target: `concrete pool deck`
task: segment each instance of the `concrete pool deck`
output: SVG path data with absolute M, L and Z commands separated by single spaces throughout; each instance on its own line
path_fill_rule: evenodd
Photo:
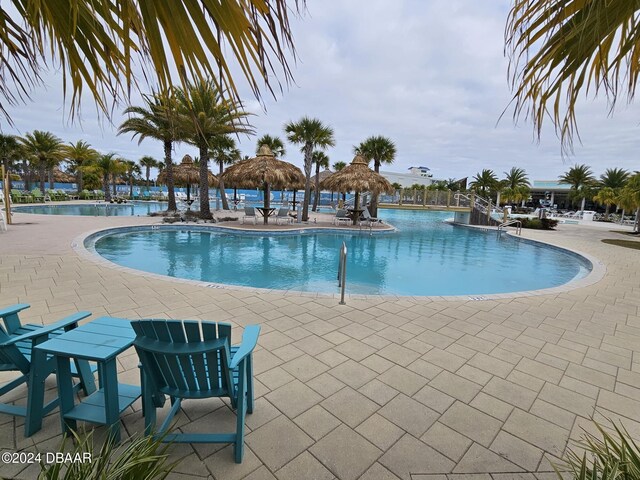
M 183 459 L 172 478 L 259 479 L 442 479 L 472 475 L 478 480 L 555 479 L 550 463 L 562 456 L 570 439 L 578 439 L 583 429 L 594 431 L 590 418 L 620 420 L 633 436 L 640 439 L 640 251 L 603 244 L 601 238 L 630 238 L 604 229 L 561 224 L 555 232 L 522 230 L 525 237 L 580 251 L 601 260 L 606 271 L 597 283 L 550 294 L 485 300 L 408 297 L 349 298 L 343 307 L 333 297 L 232 288 L 210 289 L 165 278 L 133 274 L 104 266 L 72 250 L 73 239 L 86 232 L 109 227 L 158 223 L 159 219 L 142 217 L 68 217 L 16 213 L 8 232 L 0 233 L 0 306 L 21 302 L 33 306 L 22 314 L 23 321 L 46 324 L 79 310 L 125 318 L 185 318 L 232 322 L 236 340 L 245 324 L 259 323 L 263 329 L 255 355 L 256 409 L 247 419 L 246 453 L 242 465 L 234 465 L 230 447 L 219 445 L 173 446 L 172 456 Z M 56 409 L 45 419 L 43 431 L 25 439 L 22 418 L 0 415 L 0 450 L 55 451 L 61 439 Z M 186 431 L 204 431 L 212 425 L 231 426 L 236 418 L 222 401 L 186 403 L 178 425 Z M 131 350 L 118 358 L 121 382 L 138 383 L 137 355 Z M 36 465 L 0 465 L 0 477 L 35 478 L 40 470 Z M 143 425 L 139 401 L 121 418 L 127 434 L 141 433 Z M 24 387 L 1 399 L 23 401 Z M 49 378 L 48 386 L 55 389 L 55 379 Z M 0 383 L 13 375 L 0 374 Z

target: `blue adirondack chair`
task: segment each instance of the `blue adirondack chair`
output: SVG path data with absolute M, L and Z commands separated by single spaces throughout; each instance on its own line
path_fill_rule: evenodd
M 0 387 L 0 398 L 24 383 L 27 383 L 27 406 L 0 403 L 0 412 L 12 415 L 25 417 L 25 436 L 30 436 L 41 428 L 43 416 L 58 405 L 57 397 L 44 406 L 44 383 L 49 374 L 55 372 L 55 362 L 50 358 L 44 364 L 46 368 L 36 371 L 31 368 L 32 362 L 33 347 L 45 341 L 50 338 L 77 327 L 78 321 L 91 315 L 91 312 L 79 312 L 69 316 L 51 325 L 44 326 L 29 324 L 22 325 L 19 318 L 19 312 L 28 308 L 29 304 L 17 304 L 0 310 L 0 318 L 3 322 L 0 326 L 0 371 L 15 371 L 21 373 L 17 378 L 8 382 Z M 92 370 L 87 362 L 79 362 L 72 365 L 72 375 L 82 378 L 74 387 L 75 392 L 82 386 L 86 396 L 96 390 Z
M 252 353 L 257 343 L 260 327 L 256 325 L 247 326 L 244 331 L 242 342 L 239 346 L 231 346 L 231 325 L 223 323 L 161 320 L 140 320 L 131 322 L 137 336 L 134 345 L 141 361 L 142 395 L 146 434 L 154 434 L 156 418 L 156 408 L 163 406 L 165 395 L 171 398 L 172 407 L 161 427 L 155 433 L 166 442 L 191 443 L 233 443 L 236 463 L 242 463 L 244 444 L 244 423 L 246 413 L 252 413 L 254 404 L 253 393 Z M 228 397 L 237 414 L 236 433 L 180 434 L 165 434 L 175 414 L 180 409 L 181 399 L 204 399 L 213 397 Z

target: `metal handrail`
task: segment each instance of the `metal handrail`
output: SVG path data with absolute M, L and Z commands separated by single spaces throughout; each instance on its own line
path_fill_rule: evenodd
M 502 207 L 493 204 L 492 202 L 477 194 L 473 194 L 473 202 L 476 208 L 482 212 L 486 214 L 492 208 L 499 213 L 503 212 Z M 454 199 L 458 199 L 463 198 L 471 202 L 472 198 L 472 195 L 463 193 L 454 193 Z
M 503 223 L 498 226 L 497 236 L 498 235 L 499 237 L 502 230 L 502 227 L 504 227 L 516 224 L 516 233 L 517 235 L 521 235 L 522 226 L 522 222 L 520 220 L 514 219 Z
M 341 298 L 339 304 L 341 305 L 345 305 L 344 296 L 345 298 L 346 274 L 346 265 L 347 251 L 347 247 L 344 241 L 340 249 L 340 254 L 337 279 L 338 279 L 338 285 L 341 289 Z

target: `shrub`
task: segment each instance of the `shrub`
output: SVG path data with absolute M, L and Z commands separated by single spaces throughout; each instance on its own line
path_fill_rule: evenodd
M 522 227 L 532 229 L 552 230 L 558 225 L 558 220 L 549 218 L 545 218 L 539 219 L 536 218 L 532 219 L 526 218 L 522 218 Z

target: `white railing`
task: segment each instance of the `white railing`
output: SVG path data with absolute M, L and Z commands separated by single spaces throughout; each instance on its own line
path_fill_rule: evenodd
M 338 285 L 341 289 L 341 296 L 339 304 L 341 305 L 345 305 L 344 296 L 345 298 L 346 274 L 346 267 L 347 251 L 347 247 L 344 241 L 340 249 L 340 254 L 338 268 L 338 273 L 337 277 L 338 281 Z
M 510 226 L 512 225 L 516 225 L 516 233 L 517 235 L 521 235 L 522 226 L 522 222 L 520 220 L 514 219 L 500 224 L 498 227 L 497 233 L 498 237 L 499 237 L 504 227 Z

